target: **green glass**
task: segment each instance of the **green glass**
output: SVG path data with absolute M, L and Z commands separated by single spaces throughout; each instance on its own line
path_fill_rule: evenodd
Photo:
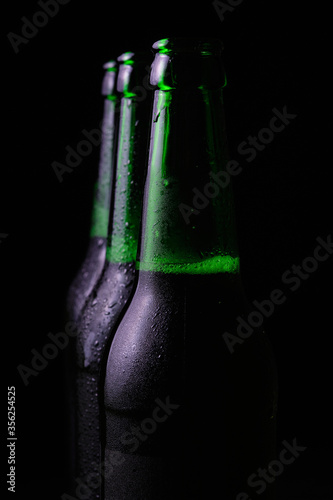
M 92 209 L 90 235 L 87 251 L 86 255 L 68 291 L 67 302 L 67 310 L 71 319 L 78 322 L 84 306 L 89 296 L 101 275 L 105 260 L 110 207 L 114 168 L 115 139 L 117 124 L 117 115 L 118 101 L 115 88 L 117 72 L 117 62 L 110 61 L 104 65 L 105 73 L 102 85 L 102 95 L 105 96 L 102 129 L 102 137 L 100 149 L 100 157 L 97 180 L 95 184 Z
M 106 431 L 105 458 L 117 456 L 118 464 L 108 469 L 105 484 L 105 500 L 116 498 L 155 500 L 160 499 L 203 499 L 219 497 L 229 500 L 254 495 L 247 479 L 261 467 L 266 468 L 275 455 L 276 370 L 270 346 L 265 334 L 257 330 L 231 353 L 223 337 L 225 331 L 236 333 L 237 317 L 246 317 L 250 310 L 242 289 L 231 183 L 225 182 L 228 165 L 228 158 L 222 90 L 226 80 L 221 58 L 222 44 L 217 40 L 165 39 L 153 44 L 156 54 L 151 70 L 151 84 L 155 86 L 148 167 L 144 196 L 138 282 L 133 298 L 116 332 L 108 355 L 104 391 Z M 274 498 L 273 484 L 268 484 L 260 498 L 270 500 Z
M 110 169 L 110 165 L 115 161 L 115 154 L 114 139 L 116 136 L 118 122 L 115 122 L 115 114 L 119 105 L 118 96 L 114 93 L 117 68 L 115 62 L 111 61 L 103 66 L 107 70 L 102 85 L 102 95 L 106 96 L 104 103 L 103 136 L 101 147 L 98 181 L 96 182 L 95 186 L 90 235 L 92 238 L 97 237 L 107 239 L 111 198 L 111 190 L 113 179 L 114 168 Z
M 149 123 L 152 100 L 152 92 L 144 88 L 142 84 L 148 74 L 146 68 L 151 62 L 151 54 L 126 52 L 118 58 L 119 68 L 117 83 L 117 90 L 120 96 L 120 110 L 116 167 L 108 233 L 106 256 L 103 270 L 99 281 L 87 300 L 79 321 L 79 333 L 76 339 L 77 387 L 77 476 L 82 477 L 92 474 L 99 476 L 101 472 L 101 443 L 103 432 L 101 425 L 101 395 L 102 379 L 105 369 L 105 352 L 111 342 L 114 330 L 132 295 L 136 281 L 136 271 L 135 264 L 140 230 L 143 196 L 143 189 L 147 163 L 147 147 L 149 136 Z M 101 498 L 101 484 L 97 484 L 92 490 L 88 500 Z
M 119 132 L 119 145 L 117 165 L 117 175 L 114 199 L 114 206 L 112 230 L 109 238 L 106 255 L 107 261 L 111 263 L 134 263 L 136 259 L 140 224 L 141 220 L 142 198 L 142 189 L 138 189 L 137 166 L 135 165 L 134 156 L 138 152 L 134 149 L 143 138 L 140 136 L 141 130 L 135 131 L 138 111 L 137 107 L 133 105 L 133 95 L 131 95 L 124 89 L 121 101 L 121 116 Z M 143 170 L 139 181 L 141 186 L 143 177 Z M 130 66 L 126 60 L 125 70 Z M 147 147 L 147 137 L 146 142 L 142 146 Z M 134 63 L 132 61 L 131 68 Z
M 150 156 L 149 187 L 146 192 L 146 209 L 144 216 L 142 246 L 139 269 L 151 271 L 199 273 L 239 272 L 239 261 L 234 228 L 231 186 L 225 187 L 221 196 L 219 192 L 221 188 L 214 182 L 212 176 L 218 176 L 221 171 L 225 171 L 227 161 L 224 125 L 224 114 L 221 91 L 212 89 L 187 89 L 186 93 L 161 90 L 155 91 Z M 210 185 L 213 198 L 209 204 L 208 198 L 198 190 L 198 186 L 202 189 Z M 184 142 L 184 135 L 188 136 L 188 148 Z

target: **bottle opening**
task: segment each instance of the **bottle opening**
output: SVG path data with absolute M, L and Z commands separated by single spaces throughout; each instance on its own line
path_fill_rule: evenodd
M 108 96 L 111 100 L 115 97 L 113 95 L 115 90 L 116 82 L 116 75 L 118 70 L 117 63 L 115 60 L 110 60 L 103 65 L 103 69 L 105 70 L 105 74 L 102 83 L 102 87 L 101 92 L 103 96 Z
M 142 94 L 145 90 L 143 84 L 148 77 L 149 79 L 149 70 L 152 60 L 152 56 L 151 52 L 144 52 L 125 52 L 117 58 L 119 65 L 119 73 L 117 81 L 117 91 L 121 93 L 126 97 L 134 97 L 142 98 Z
M 191 88 L 204 89 L 216 89 L 224 87 L 226 83 L 225 72 L 222 63 L 221 56 L 223 49 L 222 41 L 218 39 L 176 38 L 166 38 L 156 41 L 152 46 L 155 53 L 155 58 L 152 65 L 150 81 L 151 85 L 156 86 L 162 90 L 182 89 L 187 91 Z
M 117 71 L 117 62 L 114 60 L 110 60 L 103 65 L 103 69 L 107 70 L 108 71 Z
M 133 64 L 134 60 L 134 53 L 132 52 L 126 52 L 122 54 L 117 58 L 117 61 L 123 64 L 129 64 L 129 65 Z

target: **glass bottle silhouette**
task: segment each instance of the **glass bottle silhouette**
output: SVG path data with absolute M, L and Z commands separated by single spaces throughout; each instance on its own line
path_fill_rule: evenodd
M 111 340 L 114 329 L 130 298 L 135 285 L 136 270 L 135 265 L 141 220 L 145 171 L 147 164 L 147 150 L 152 97 L 152 93 L 141 85 L 146 76 L 152 58 L 150 54 L 126 52 L 118 58 L 119 66 L 117 89 L 121 97 L 117 158 L 113 202 L 111 211 L 105 263 L 101 277 L 84 307 L 79 323 L 79 331 L 76 341 L 77 383 L 77 457 L 79 478 L 90 474 L 101 475 L 101 441 L 102 437 L 101 418 L 103 387 L 101 381 L 105 363 L 103 356 L 106 347 Z M 89 499 L 100 498 L 100 485 L 97 481 L 97 488 L 91 488 Z
M 105 96 L 102 129 L 102 137 L 100 149 L 100 159 L 97 179 L 94 192 L 89 242 L 86 255 L 69 289 L 67 297 L 67 310 L 70 319 L 77 323 L 85 303 L 97 282 L 104 266 L 107 242 L 107 235 L 114 169 L 115 143 L 117 124 L 117 117 L 118 101 L 115 89 L 117 73 L 117 61 L 110 61 L 102 67 L 106 70 L 102 84 L 102 95 Z
M 217 40 L 165 39 L 153 44 L 156 54 L 151 70 L 151 83 L 155 85 L 149 158 L 143 210 L 138 282 L 133 298 L 115 333 L 108 356 L 105 379 L 104 396 L 106 426 L 105 463 L 111 463 L 105 477 L 104 500 L 204 499 L 217 497 L 233 500 L 244 491 L 252 498 L 253 490 L 247 480 L 260 467 L 266 467 L 274 457 L 275 442 L 276 372 L 270 346 L 264 334 L 257 330 L 231 353 L 223 335 L 226 331 L 235 333 L 236 317 L 248 314 L 249 310 L 242 288 L 235 229 L 231 182 L 226 182 L 228 161 L 222 89 L 225 84 L 225 75 L 221 60 L 222 44 Z M 265 484 L 265 491 L 259 498 L 274 499 L 273 484 Z M 112 457 L 118 461 L 112 467 Z
M 69 288 L 66 299 L 66 310 L 65 314 L 71 325 L 77 331 L 79 319 L 85 303 L 94 286 L 96 285 L 104 264 L 106 251 L 106 240 L 112 191 L 115 164 L 116 135 L 119 111 L 119 102 L 116 90 L 116 82 L 118 67 L 116 60 L 111 60 L 103 65 L 104 72 L 101 91 L 104 101 L 103 117 L 101 131 L 100 156 L 96 182 L 94 188 L 93 202 L 90 226 L 90 235 L 86 255 L 76 275 Z M 76 454 L 75 383 L 75 341 L 71 337 L 69 346 L 65 353 L 66 361 L 67 395 L 69 427 L 69 461 L 70 487 L 75 491 L 76 464 Z

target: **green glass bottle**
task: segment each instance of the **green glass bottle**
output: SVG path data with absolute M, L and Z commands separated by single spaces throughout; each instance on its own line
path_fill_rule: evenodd
M 106 70 L 102 84 L 102 95 L 105 96 L 102 129 L 102 139 L 100 149 L 100 158 L 97 181 L 95 185 L 91 221 L 90 236 L 86 255 L 69 289 L 67 297 L 67 309 L 70 319 L 77 323 L 85 303 L 101 275 L 105 260 L 109 216 L 114 167 L 115 143 L 118 116 L 118 99 L 115 91 L 116 89 L 117 65 L 116 61 L 110 61 L 102 67 Z
M 105 500 L 116 498 L 130 500 L 195 499 L 222 498 L 226 500 L 252 497 L 254 491 L 247 479 L 261 467 L 267 467 L 275 453 L 276 370 L 269 343 L 262 331 L 256 331 L 231 353 L 224 338 L 224 331 L 235 332 L 236 318 L 250 312 L 242 288 L 235 228 L 232 190 L 227 178 L 228 161 L 222 89 L 225 84 L 225 75 L 221 60 L 222 44 L 217 40 L 165 39 L 153 44 L 156 54 L 151 70 L 151 83 L 155 85 L 149 158 L 144 200 L 138 283 L 134 296 L 116 332 L 108 355 L 104 392 L 106 427 L 105 461 L 115 455 L 119 461 L 107 471 L 104 495 Z M 273 484 L 266 484 L 260 499 L 274 499 Z
M 149 54 L 127 52 L 118 58 L 119 68 L 117 87 L 121 100 L 118 139 L 118 145 L 113 202 L 110 219 L 105 265 L 100 279 L 90 296 L 83 310 L 79 323 L 79 333 L 76 340 L 77 384 L 77 448 L 78 476 L 82 478 L 91 474 L 98 475 L 101 467 L 101 436 L 103 431 L 100 425 L 103 406 L 101 399 L 102 387 L 101 378 L 105 368 L 104 352 L 111 340 L 114 329 L 132 294 L 135 285 L 136 271 L 135 265 L 141 221 L 144 179 L 147 162 L 147 149 L 149 137 L 149 126 L 153 93 L 142 86 L 153 56 Z M 91 488 L 89 499 L 100 498 L 100 483 L 95 488 Z

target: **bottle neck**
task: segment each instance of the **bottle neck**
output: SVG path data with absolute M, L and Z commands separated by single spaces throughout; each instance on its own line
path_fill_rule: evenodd
M 108 231 L 111 196 L 114 171 L 113 165 L 114 163 L 114 153 L 117 105 L 117 98 L 114 96 L 108 96 L 104 102 L 104 108 L 102 128 L 102 139 L 101 143 L 99 167 L 97 181 L 95 185 L 92 214 L 91 222 L 90 237 L 107 238 Z
M 239 260 L 235 233 L 233 200 L 230 182 L 224 182 L 228 159 L 227 152 L 222 88 L 209 89 L 200 86 L 155 91 L 153 109 L 148 171 L 144 198 L 143 221 L 143 230 L 138 268 L 143 271 L 160 271 L 166 273 L 199 274 L 228 273 L 239 274 Z
M 150 115 L 150 102 L 149 97 L 151 93 L 147 93 L 145 101 L 139 103 L 133 97 L 122 97 L 121 102 L 118 142 L 117 165 L 116 169 L 112 221 L 110 225 L 111 229 L 108 239 L 106 254 L 107 261 L 111 263 L 132 263 L 136 261 L 141 219 L 144 175 L 145 171 L 148 136 L 147 132 Z

